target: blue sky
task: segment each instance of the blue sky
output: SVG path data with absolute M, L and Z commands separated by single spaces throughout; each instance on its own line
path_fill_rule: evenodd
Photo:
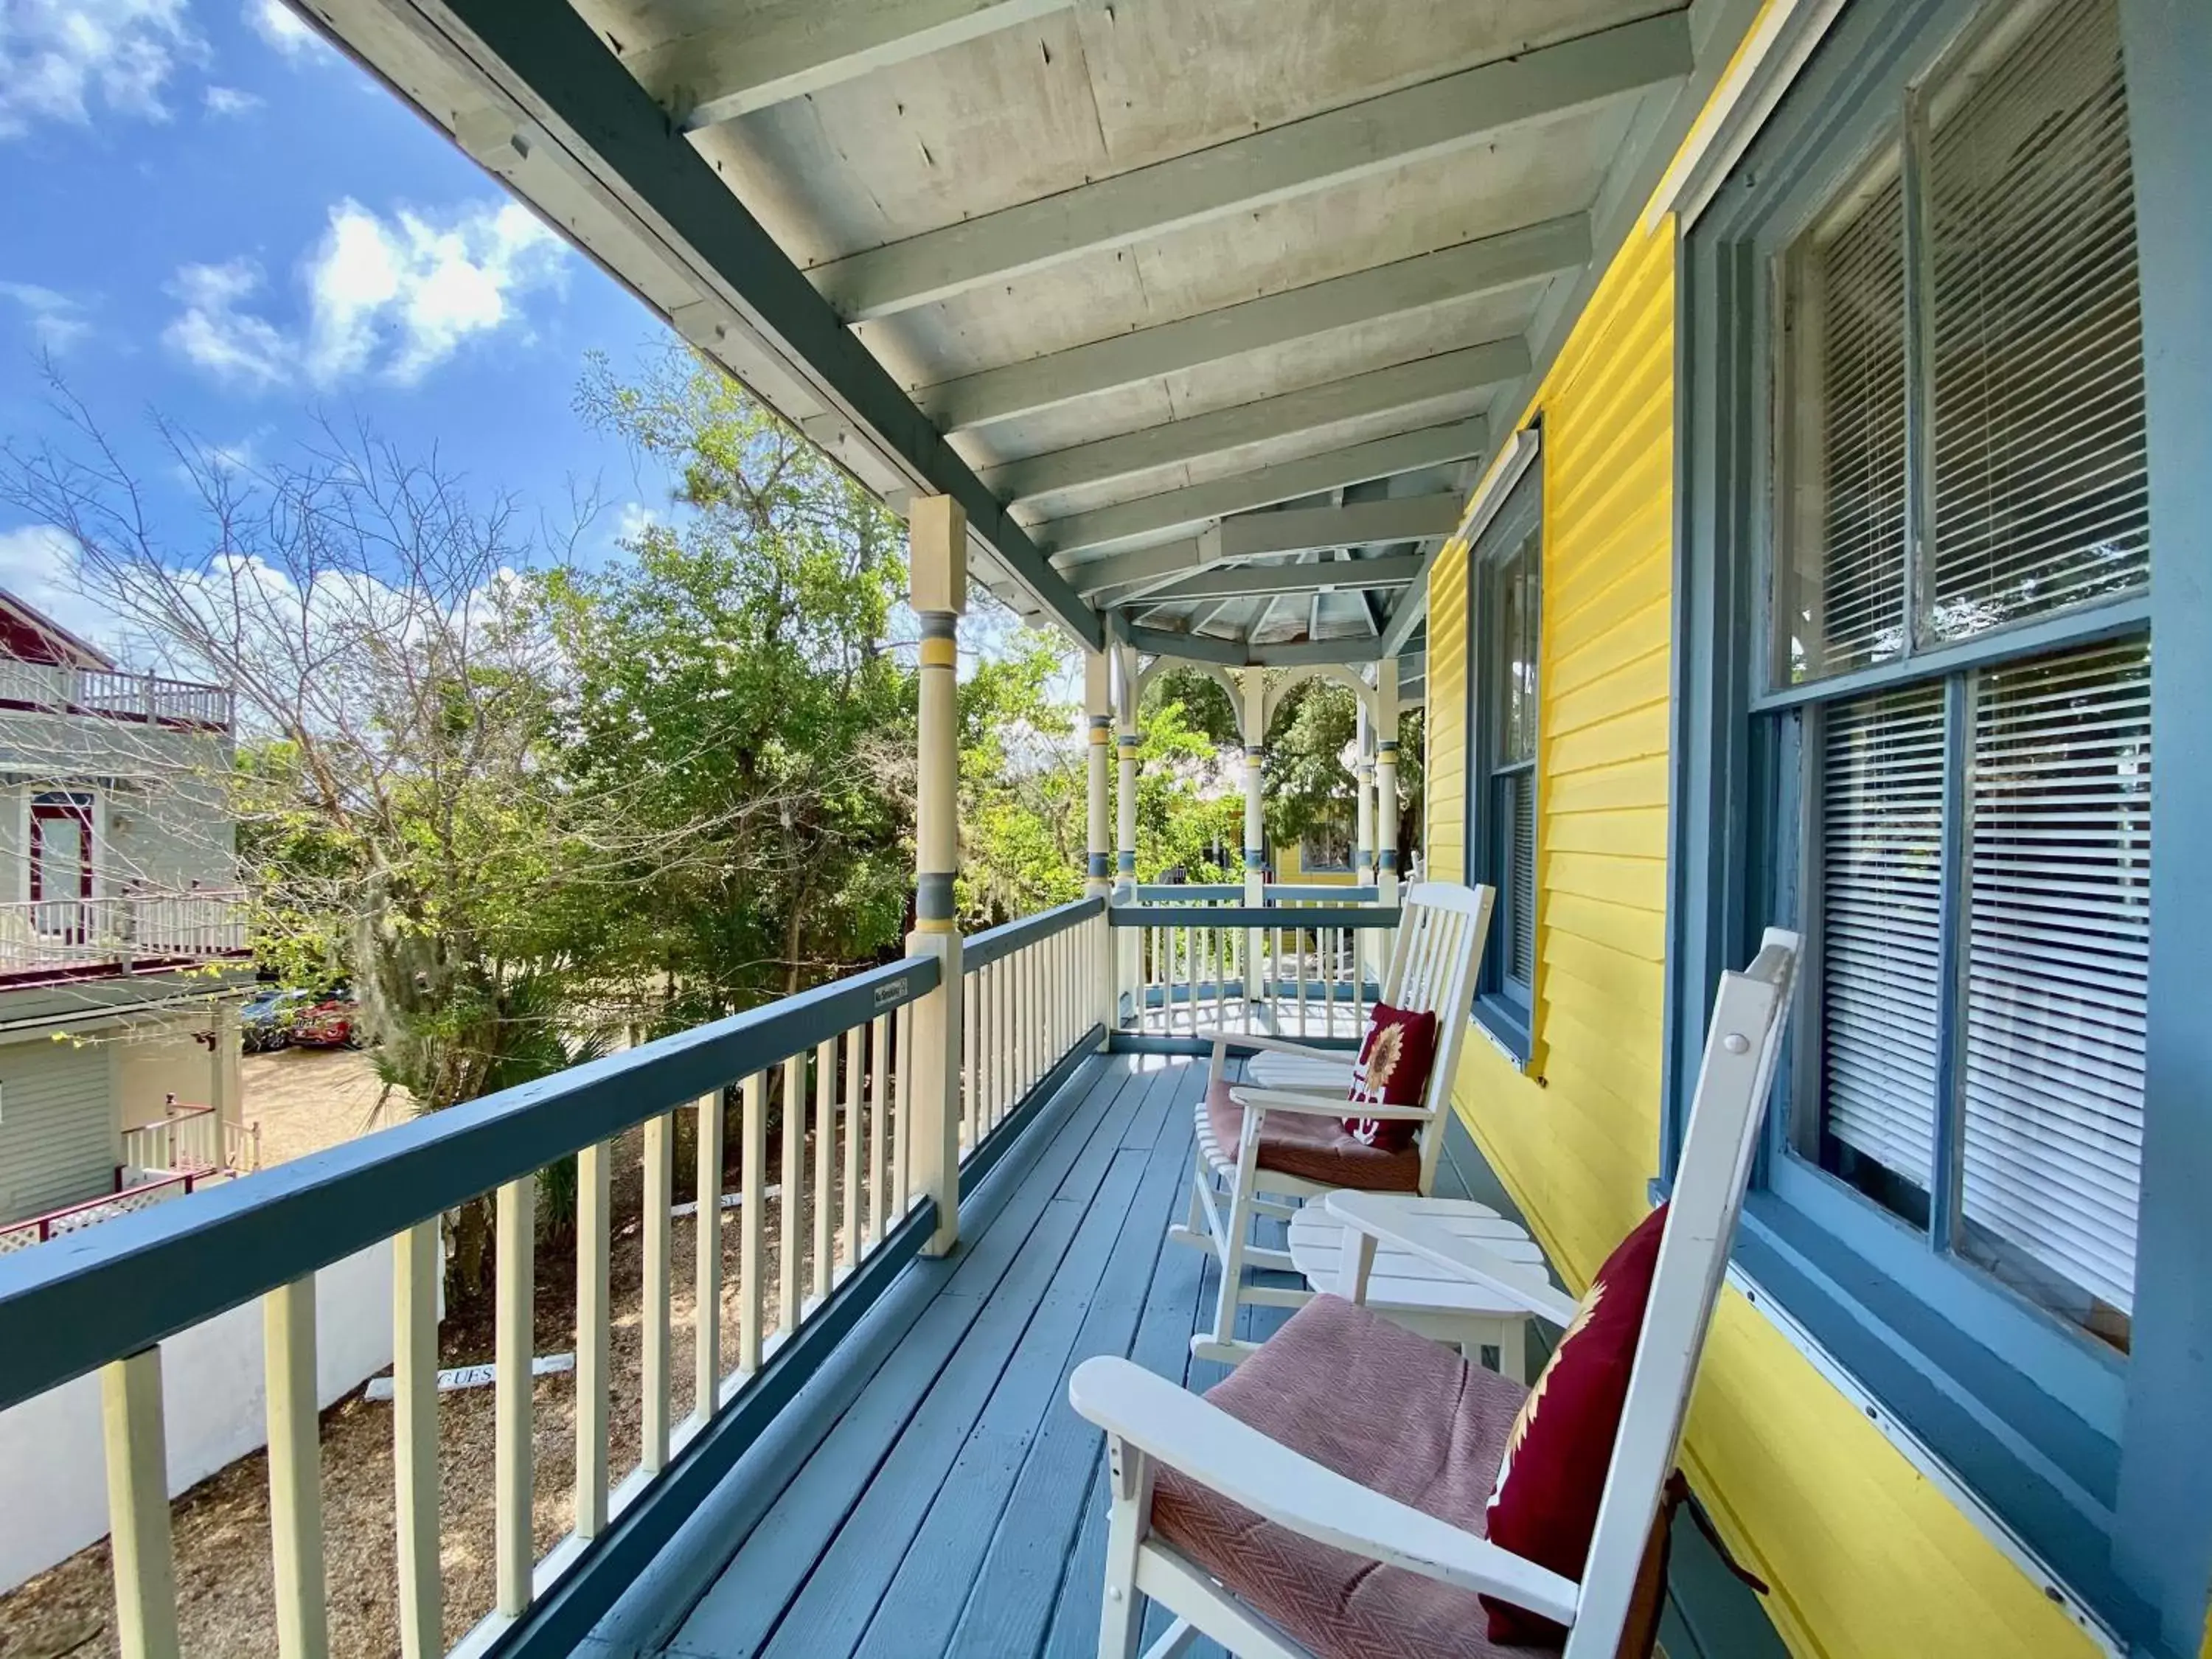
M 586 550 L 605 556 L 626 522 L 666 506 L 665 481 L 638 471 L 621 444 L 587 429 L 570 410 L 584 353 L 596 348 L 627 365 L 664 334 L 658 319 L 508 198 L 494 180 L 273 0 L 0 0 L 0 435 L 32 440 L 58 428 L 37 367 L 45 349 L 151 484 L 181 554 L 192 552 L 186 497 L 155 448 L 146 416 L 158 410 L 209 446 L 253 462 L 280 455 L 323 413 L 347 423 L 358 416 L 416 455 L 433 446 L 471 483 L 565 516 L 574 490 L 595 490 L 606 506 Z M 0 584 L 60 608 L 51 541 L 0 507 Z

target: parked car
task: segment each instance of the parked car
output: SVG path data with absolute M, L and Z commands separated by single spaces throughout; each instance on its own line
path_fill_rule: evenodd
M 309 989 L 269 987 L 257 992 L 242 1005 L 240 1016 L 242 1049 L 250 1054 L 284 1048 L 291 1039 L 294 1024 L 300 1012 L 318 1000 L 316 993 Z
M 358 1003 L 349 991 L 341 991 L 296 1010 L 291 1020 L 290 1040 L 295 1046 L 322 1048 L 354 1048 L 361 1045 Z

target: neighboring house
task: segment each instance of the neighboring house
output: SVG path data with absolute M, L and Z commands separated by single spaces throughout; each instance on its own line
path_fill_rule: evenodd
M 122 672 L 107 655 L 14 596 L 0 591 L 0 1251 L 185 1189 L 187 1181 L 238 1164 L 238 1047 L 232 991 L 244 977 L 245 926 L 234 864 L 234 829 L 219 790 L 231 746 L 231 696 L 227 689 Z

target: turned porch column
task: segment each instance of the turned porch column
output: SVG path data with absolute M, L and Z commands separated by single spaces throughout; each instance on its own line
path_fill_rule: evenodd
M 966 607 L 966 520 L 958 501 L 943 495 L 915 498 L 909 514 L 911 602 L 921 628 L 917 754 L 915 927 L 906 940 L 908 955 L 936 957 L 941 972 L 938 988 L 915 1004 L 910 1026 L 913 1053 L 898 1057 L 902 1068 L 909 1067 L 908 1140 L 912 1186 L 936 1201 L 938 1224 L 924 1253 L 942 1256 L 957 1242 L 958 1216 L 962 940 L 954 921 L 954 884 L 957 866 L 957 622 Z
M 1399 902 L 1396 837 L 1399 812 L 1397 786 L 1399 665 L 1395 658 L 1384 658 L 1378 665 L 1375 702 L 1376 746 L 1374 823 L 1378 902 L 1388 907 Z

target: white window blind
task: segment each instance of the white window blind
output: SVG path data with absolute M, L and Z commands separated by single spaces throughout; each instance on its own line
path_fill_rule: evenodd
M 2063 0 L 2045 9 L 2021 3 L 2012 21 L 2033 26 L 1994 40 L 1936 95 L 1930 113 L 1927 194 L 1933 349 L 1935 544 L 1920 624 L 1923 641 L 1950 641 L 2142 586 L 2148 569 L 2147 467 L 2135 206 L 2118 17 L 2111 0 Z
M 1794 259 L 1790 319 L 1802 365 L 1794 397 L 1797 453 L 1794 461 L 1790 588 L 1785 599 L 1794 632 L 1789 678 L 1819 678 L 1894 658 L 1904 646 L 1905 509 L 1905 348 L 1902 202 L 1897 155 L 1893 149 L 1878 162 L 1876 172 L 1816 228 Z
M 1536 889 L 1535 850 L 1541 570 L 1540 533 L 1532 527 L 1500 565 L 1498 574 L 1497 700 L 1499 722 L 1495 758 L 1497 798 L 1494 820 L 1499 842 L 1497 877 L 1504 896 L 1505 976 L 1525 994 L 1529 994 L 1534 972 Z
M 2131 1311 L 2141 1147 L 2149 925 L 2150 646 L 2141 641 L 1989 671 L 1978 678 L 1971 788 L 1972 867 L 1964 1084 L 1963 1212 L 1966 1219 L 2124 1313 Z
M 1504 815 L 1510 842 L 1506 858 L 1511 923 L 1506 970 L 1509 977 L 1522 986 L 1533 985 L 1535 952 L 1535 777 L 1532 768 L 1514 775 L 1504 781 L 1510 799 L 1510 809 Z
M 1941 685 L 1928 685 L 1837 704 L 1828 709 L 1821 769 L 1820 1002 L 1825 1128 L 1838 1139 L 1922 1189 L 1928 1186 L 1935 1143 L 1940 988 L 1941 851 L 1943 806 L 1944 708 Z

